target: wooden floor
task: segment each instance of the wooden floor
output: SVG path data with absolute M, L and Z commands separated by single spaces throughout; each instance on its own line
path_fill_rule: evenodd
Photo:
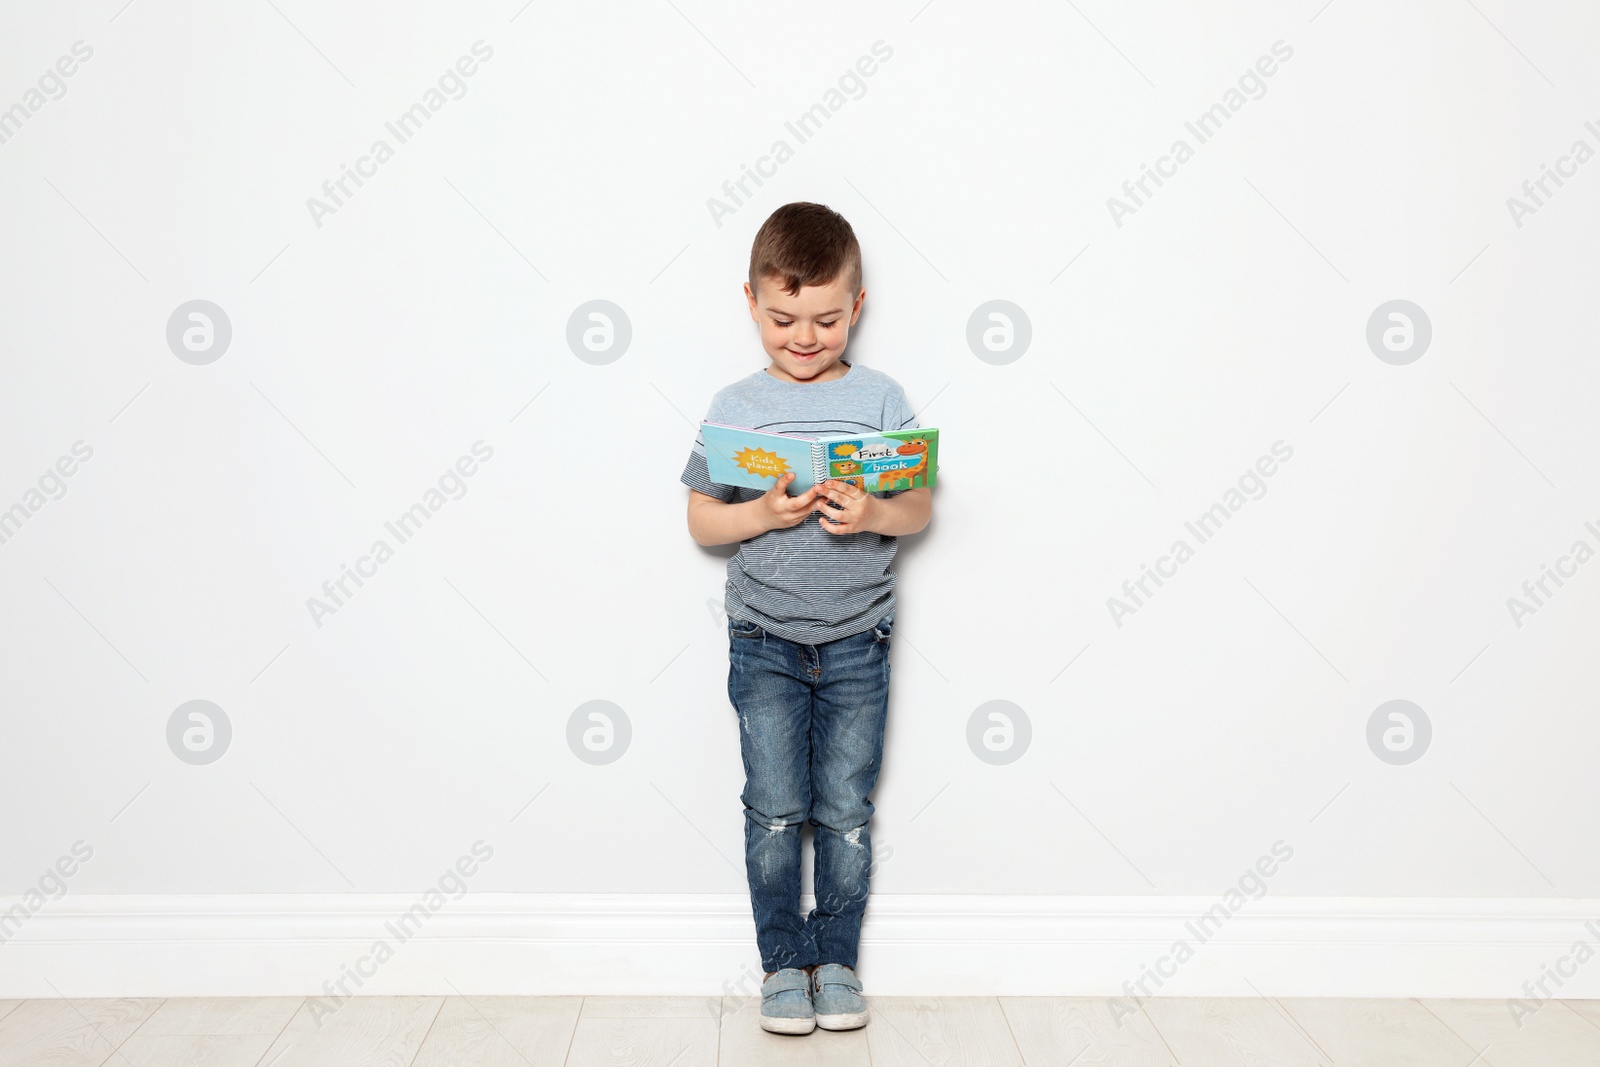
M 806 1064 L 893 1067 L 1047 1067 L 1232 1067 L 1569 1067 L 1600 1065 L 1600 1001 L 1551 1001 L 1516 1024 L 1503 1000 L 1150 999 L 1118 1028 L 1103 1000 L 1046 998 L 868 998 L 873 1017 L 861 1031 L 778 1037 L 759 1030 L 755 998 L 641 997 L 365 997 L 348 1000 L 333 1014 L 317 1018 L 313 1003 L 299 998 L 50 1000 L 0 1001 L 0 1067 L 557 1067 L 690 1067 Z

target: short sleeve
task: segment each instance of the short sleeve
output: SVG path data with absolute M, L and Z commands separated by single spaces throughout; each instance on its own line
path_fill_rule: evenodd
M 900 386 L 896 386 L 886 397 L 881 430 L 899 430 L 920 428 L 917 418 Z
M 734 502 L 737 495 L 737 487 L 714 482 L 710 479 L 705 454 L 703 436 L 697 425 L 695 439 L 680 480 L 691 489 L 728 503 Z M 705 421 L 720 421 L 718 398 L 714 397 Z

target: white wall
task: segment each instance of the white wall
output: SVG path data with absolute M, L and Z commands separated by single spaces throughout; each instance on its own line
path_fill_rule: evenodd
M 902 543 L 891 724 L 875 825 L 878 894 L 1217 896 L 1280 840 L 1294 851 L 1266 882 L 1274 897 L 1600 897 L 1600 860 L 1591 843 L 1600 562 L 1589 562 L 1519 621 L 1506 602 L 1579 541 L 1600 550 L 1592 312 L 1600 163 L 1587 162 L 1519 225 L 1506 201 L 1581 141 L 1600 149 L 1599 15 L 1572 5 L 1288 5 L 820 4 L 781 19 L 735 3 L 322 5 L 115 1 L 10 10 L 0 24 L 0 108 L 17 104 L 79 40 L 94 52 L 1 146 L 0 508 L 42 503 L 0 546 L 3 892 L 21 895 L 80 840 L 94 853 L 64 881 L 71 894 L 413 894 L 483 840 L 494 853 L 469 879 L 473 892 L 743 894 L 739 757 L 719 605 L 726 555 L 688 538 L 679 473 L 713 390 L 765 364 L 740 291 L 752 234 L 773 207 L 807 198 L 843 211 L 863 241 L 868 299 L 848 355 L 895 376 L 945 443 L 932 525 Z M 1107 603 L 1280 440 L 1293 455 L 1136 613 L 1115 621 Z M 1281 40 L 1293 55 L 1120 226 L 1107 204 Z M 1368 717 L 1393 698 L 1424 708 L 1433 736 L 1421 760 L 1392 766 L 1368 749 Z M 1423 308 L 1433 336 L 1421 358 L 1396 366 L 1368 348 L 1368 317 L 1394 298 Z M 1020 705 L 1033 733 L 1021 759 L 993 766 L 968 748 L 968 720 L 991 699 Z M 222 707 L 233 733 L 222 758 L 196 767 L 168 747 L 169 717 L 196 698 Z M 168 318 L 196 298 L 223 308 L 233 335 L 220 359 L 193 366 L 168 347 Z M 568 746 L 569 717 L 592 699 L 622 707 L 632 735 L 619 760 L 591 766 Z M 596 298 L 624 309 L 632 341 L 611 363 L 580 360 L 566 342 L 569 316 Z M 1032 344 L 1010 363 L 980 359 L 967 344 L 968 317 L 996 298 L 1024 309 Z M 493 53 L 407 144 L 385 130 L 480 39 Z M 493 453 L 408 544 L 384 530 L 480 441 Z M 804 145 L 785 128 L 881 41 L 893 53 Z M 319 627 L 306 603 L 381 537 L 396 554 Z M 396 150 L 335 212 L 315 220 L 306 202 L 382 137 Z M 794 154 L 720 224 L 706 204 L 780 138 Z M 78 441 L 92 449 L 56 500 L 28 495 Z

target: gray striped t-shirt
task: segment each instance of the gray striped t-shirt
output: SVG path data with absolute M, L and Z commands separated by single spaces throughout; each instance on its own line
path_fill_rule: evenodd
M 875 626 L 894 611 L 896 575 L 890 566 L 898 545 L 897 537 L 870 532 L 841 535 L 822 529 L 818 511 L 796 526 L 768 531 L 744 541 L 728 563 L 724 605 L 730 616 L 755 623 L 774 634 L 802 644 L 819 644 L 851 636 Z M 913 428 L 919 425 L 898 382 L 883 372 L 842 359 L 849 372 L 829 382 L 784 382 L 762 369 L 716 392 L 705 420 L 807 438 Z M 732 504 L 761 497 L 762 490 L 716 484 L 709 479 L 702 436 L 698 432 L 681 480 L 692 489 Z M 880 498 L 893 497 L 906 489 L 873 493 Z

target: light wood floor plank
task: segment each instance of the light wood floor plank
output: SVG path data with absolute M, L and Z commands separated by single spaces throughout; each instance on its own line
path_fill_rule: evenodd
M 364 997 L 348 1000 L 318 1027 L 314 1001 L 295 998 L 217 998 L 0 1001 L 0 1067 L 508 1067 L 824 1067 L 1150 1067 L 1509 1067 L 1593 1067 L 1600 1064 L 1600 1001 L 1552 1001 L 1517 1026 L 1502 1000 L 1399 1000 L 1150 998 L 1118 1023 L 1102 998 L 869 998 L 872 1020 L 861 1030 L 790 1037 L 760 1030 L 755 997 Z
M 115 1054 L 115 1049 L 130 1037 L 160 1005 L 160 999 L 73 999 L 26 1000 L 0 1020 L 0 1067 L 97 1067 Z
M 1561 1003 L 1552 1002 L 1536 1008 L 1533 1014 L 1514 1018 L 1505 1000 L 1430 1000 L 1420 1002 L 1475 1050 L 1484 1050 L 1484 1059 L 1495 1067 L 1593 1067 L 1600 1062 L 1600 1030 Z
M 243 1067 L 257 1067 L 274 1038 L 269 1034 L 231 1036 L 211 1035 L 147 1035 L 141 1031 L 126 1041 L 104 1063 L 104 1067 Z
M 313 998 L 302 1005 L 261 1061 L 276 1067 L 393 1067 L 412 1063 L 426 1034 L 443 1005 L 442 997 L 354 997 L 344 1000 L 333 1015 L 318 1015 L 319 1003 L 324 1006 L 332 1002 Z
M 675 1018 L 716 1020 L 720 1017 L 722 997 L 718 996 L 590 996 L 582 998 L 582 1019 L 618 1018 Z
M 647 1016 L 579 1017 L 566 1067 L 716 1067 L 718 1060 L 718 1020 L 709 1017 Z
M 1143 1007 L 1181 1065 L 1227 1064 L 1231 1067 L 1316 1067 L 1327 1062 L 1312 1043 L 1284 1014 L 1280 1006 L 1263 998 L 1213 998 L 1165 997 L 1146 1000 Z
M 869 1016 L 868 1026 L 857 1030 L 835 1032 L 818 1029 L 807 1035 L 774 1035 L 760 1028 L 760 997 L 724 997 L 722 1012 L 719 1066 L 726 1067 L 868 1067 L 871 1063 L 866 1032 L 873 1024 Z M 875 1001 L 869 996 L 869 1013 Z
M 1340 999 L 1280 998 L 1276 1000 L 1338 1067 L 1465 1067 L 1481 1049 L 1473 1048 L 1415 1001 L 1391 999 Z
M 582 1007 L 582 997 L 472 997 L 450 997 L 430 1030 L 413 1067 L 560 1067 L 565 1063 Z
M 236 1036 L 266 1034 L 275 1035 L 282 1031 L 291 1018 L 306 1001 L 304 997 L 238 997 L 234 998 L 168 998 L 140 1030 L 140 1035 L 179 1036 Z
M 1578 1014 L 1596 1025 L 1600 1027 L 1600 1000 L 1563 1000 L 1563 1004 Z
M 1115 1014 L 1105 998 L 1000 997 L 999 1001 L 1012 1033 L 1028 1067 L 1124 1067 L 1170 1067 L 1175 1059 L 1145 1013 Z M 1146 1000 L 1145 1009 L 1155 1002 Z
M 1023 1059 L 998 1000 L 990 998 L 869 997 L 869 1020 L 865 1029 L 873 1067 L 926 1067 L 930 1062 L 945 1067 L 1022 1067 Z

